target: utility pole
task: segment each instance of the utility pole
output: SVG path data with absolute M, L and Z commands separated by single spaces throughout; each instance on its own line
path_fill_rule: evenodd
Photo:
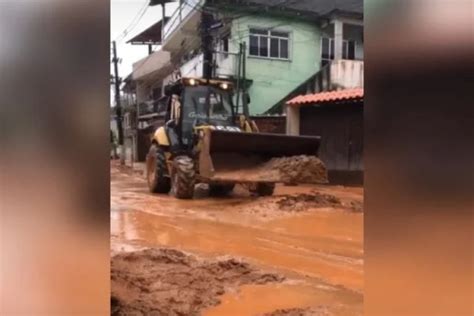
M 249 115 L 248 100 L 247 88 L 246 77 L 246 42 L 243 42 L 242 45 L 242 78 L 243 104 L 243 112 L 246 118 L 249 118 L 250 114 Z
M 201 46 L 203 53 L 203 79 L 211 79 L 212 75 L 213 61 L 213 38 L 210 32 L 210 28 L 213 22 L 213 17 L 210 13 L 203 11 L 201 17 Z
M 241 86 L 241 77 L 240 79 L 241 74 L 241 70 L 242 66 L 241 61 L 242 63 L 242 57 L 243 47 L 242 43 L 239 43 L 239 50 L 238 59 L 239 57 L 238 64 L 237 83 L 236 92 L 237 90 L 236 101 L 236 113 L 240 114 L 239 113 L 240 102 Z
M 124 152 L 125 152 L 124 147 L 123 135 L 122 120 L 122 112 L 120 96 L 120 88 L 121 80 L 119 76 L 118 67 L 118 63 L 119 61 L 117 57 L 116 43 L 117 42 L 113 41 L 113 57 L 112 61 L 114 64 L 114 80 L 115 92 L 116 114 L 116 120 L 118 132 L 119 144 L 121 147 L 121 152 L 120 159 L 122 165 L 125 161 Z

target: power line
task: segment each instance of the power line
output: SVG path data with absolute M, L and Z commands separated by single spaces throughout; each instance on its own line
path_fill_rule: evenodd
M 115 41 L 118 42 L 122 41 L 138 24 L 143 17 L 144 15 L 147 11 L 149 7 L 148 2 L 148 0 L 146 0 L 144 4 L 140 9 L 127 27 L 116 37 Z

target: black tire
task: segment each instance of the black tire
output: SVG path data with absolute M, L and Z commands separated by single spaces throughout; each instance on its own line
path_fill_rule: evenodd
M 258 183 L 256 187 L 256 192 L 258 195 L 259 196 L 269 196 L 273 195 L 275 187 L 275 184 L 273 183 Z
M 173 161 L 172 184 L 172 190 L 175 197 L 179 199 L 189 199 L 193 198 L 194 192 L 195 181 L 195 177 L 194 160 L 187 156 L 177 156 Z
M 230 194 L 233 190 L 235 186 L 235 184 L 210 184 L 209 187 L 209 195 L 212 196 L 226 196 Z
M 165 156 L 164 151 L 155 144 L 152 144 L 150 148 L 147 156 L 146 167 L 146 172 L 148 185 L 150 192 L 155 193 L 169 193 L 171 186 L 171 181 L 168 175 Z

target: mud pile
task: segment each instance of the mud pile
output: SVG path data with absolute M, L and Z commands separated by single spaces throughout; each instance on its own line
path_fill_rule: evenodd
M 350 201 L 350 202 L 348 206 L 352 211 L 357 212 L 363 212 L 363 202 L 361 201 Z
M 199 315 L 203 309 L 220 303 L 219 298 L 228 288 L 235 288 L 244 284 L 265 284 L 271 282 L 281 282 L 284 278 L 275 274 L 265 273 L 257 270 L 248 264 L 234 259 L 215 261 L 203 261 L 179 251 L 170 249 L 148 249 L 143 251 L 121 254 L 112 257 L 111 266 L 111 315 Z
M 329 316 L 332 314 L 323 306 L 319 306 L 321 307 L 305 308 L 280 309 L 270 313 L 267 313 L 261 316 Z
M 237 167 L 238 161 L 233 161 L 234 167 L 230 170 L 225 170 L 221 169 L 216 172 L 213 177 L 213 181 L 252 182 L 282 182 L 290 184 L 306 183 L 307 184 L 323 184 L 328 183 L 328 176 L 326 167 L 321 160 L 314 156 L 300 155 L 298 156 L 293 156 L 273 158 L 263 163 L 257 162 L 255 166 L 251 167 L 245 166 Z
M 327 170 L 323 162 L 315 156 L 301 155 L 297 156 L 274 158 L 264 165 L 264 169 L 269 170 L 278 170 L 283 180 L 289 184 L 300 183 L 316 184 L 321 183 L 328 183 L 328 175 Z
M 327 207 L 341 207 L 342 203 L 340 199 L 332 195 L 317 193 L 319 192 L 315 192 L 311 194 L 301 194 L 295 195 L 285 196 L 276 202 L 277 205 L 280 210 L 297 212 L 306 210 L 310 208 Z

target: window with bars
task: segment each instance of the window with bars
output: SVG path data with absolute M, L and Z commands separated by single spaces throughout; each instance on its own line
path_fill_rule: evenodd
M 332 38 L 323 37 L 321 45 L 321 58 L 322 66 L 327 65 L 330 61 L 334 59 L 334 39 Z M 342 59 L 355 60 L 355 41 L 349 40 L 343 40 Z
M 251 28 L 249 38 L 249 55 L 256 57 L 271 58 L 287 60 L 289 59 L 289 44 L 290 36 L 288 32 L 269 30 Z

